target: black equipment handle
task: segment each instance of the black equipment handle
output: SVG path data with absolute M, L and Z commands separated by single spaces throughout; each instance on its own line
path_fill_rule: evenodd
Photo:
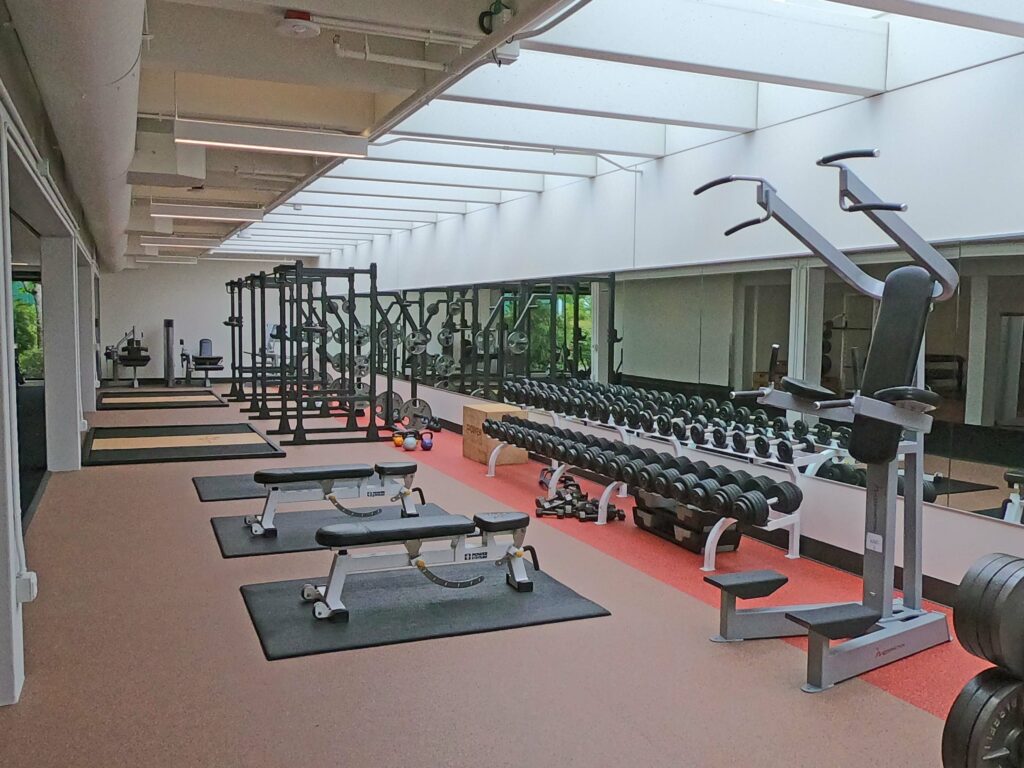
M 776 374 L 780 348 L 780 344 L 773 344 L 771 347 L 771 351 L 768 374 L 769 386 L 774 379 Z
M 817 165 L 822 166 L 828 166 L 846 160 L 854 159 L 877 158 L 879 155 L 879 149 L 854 149 L 830 154 L 823 157 L 817 161 Z
M 844 207 L 845 212 L 882 211 L 905 212 L 907 209 L 906 204 L 898 203 L 888 203 L 882 202 L 880 203 L 866 203 L 849 205 Z

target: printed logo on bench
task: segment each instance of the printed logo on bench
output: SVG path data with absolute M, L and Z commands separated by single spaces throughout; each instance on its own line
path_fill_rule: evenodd
M 487 559 L 487 552 L 472 552 L 470 553 L 464 553 L 464 561 L 483 560 Z
M 369 497 L 378 497 L 386 495 L 386 490 L 379 490 L 377 491 L 367 491 L 366 496 Z

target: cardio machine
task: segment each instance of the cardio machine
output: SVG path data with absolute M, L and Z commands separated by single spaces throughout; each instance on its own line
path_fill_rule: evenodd
M 840 206 L 847 212 L 862 212 L 900 246 L 916 264 L 895 269 L 882 282 L 868 275 L 781 200 L 774 187 L 761 177 L 733 176 L 717 179 L 695 190 L 695 195 L 737 180 L 757 183 L 757 201 L 766 214 L 729 229 L 726 236 L 774 218 L 855 290 L 881 303 L 859 390 L 844 398 L 814 383 L 783 376 L 780 384 L 735 396 L 756 396 L 759 403 L 851 424 L 850 455 L 867 465 L 862 598 L 860 602 L 747 609 L 737 609 L 737 600 L 766 597 L 784 586 L 788 577 L 770 570 L 708 576 L 704 580 L 721 589 L 719 642 L 806 634 L 809 639 L 805 692 L 819 692 L 847 679 L 943 643 L 950 639 L 946 615 L 922 607 L 922 557 L 923 435 L 931 430 L 931 412 L 941 398 L 924 387 L 924 332 L 932 302 L 950 299 L 959 285 L 955 269 L 898 215 L 906 206 L 883 201 L 843 163 L 851 159 L 877 157 L 876 150 L 857 150 L 823 157 L 817 165 L 840 170 Z M 898 470 L 901 459 L 904 467 L 903 542 L 903 598 L 895 597 L 895 572 Z

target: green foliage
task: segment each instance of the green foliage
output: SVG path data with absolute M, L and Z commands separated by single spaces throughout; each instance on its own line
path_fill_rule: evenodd
M 556 305 L 555 330 L 558 368 L 563 369 L 569 367 L 569 360 L 575 355 L 580 360 L 580 368 L 589 369 L 592 332 L 592 301 L 589 295 L 580 295 L 578 308 L 580 335 L 579 339 L 573 339 L 574 303 L 576 298 L 570 293 L 559 294 Z M 529 331 L 529 368 L 534 371 L 548 371 L 550 354 L 550 332 L 552 317 L 550 301 L 546 296 L 537 300 L 531 311 L 528 323 Z M 505 317 L 507 325 L 511 327 L 517 319 L 516 309 L 511 302 L 505 305 Z
M 16 281 L 13 285 L 13 313 L 15 342 L 18 348 L 18 363 L 23 375 L 27 378 L 43 378 L 43 361 L 41 324 L 36 297 L 38 284 L 31 281 Z
M 24 377 L 28 379 L 42 379 L 44 375 L 43 360 L 43 351 L 40 347 L 23 352 L 19 352 L 19 363 Z

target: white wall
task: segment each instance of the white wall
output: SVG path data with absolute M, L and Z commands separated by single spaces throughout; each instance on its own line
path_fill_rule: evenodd
M 230 300 L 225 288 L 227 281 L 272 265 L 212 261 L 191 265 L 149 265 L 147 269 L 135 269 L 100 275 L 101 343 L 103 347 L 116 343 L 125 331 L 135 326 L 138 332 L 144 332 L 144 346 L 148 346 L 151 362 L 139 371 L 139 377 L 161 377 L 163 373 L 163 319 L 174 319 L 175 345 L 178 339 L 184 339 L 186 349 L 197 352 L 199 338 L 210 338 L 213 342 L 214 354 L 223 355 L 226 369 L 230 361 L 230 333 L 224 323 L 230 312 Z M 110 375 L 109 363 L 104 361 L 104 378 Z M 121 377 L 130 376 L 130 371 L 121 371 Z M 272 291 L 267 295 L 277 297 Z M 178 366 L 176 347 L 175 362 Z
M 694 199 L 693 189 L 711 179 L 731 173 L 765 175 L 778 187 L 781 196 L 842 248 L 886 246 L 884 236 L 863 217 L 841 213 L 836 205 L 837 173 L 813 165 L 825 153 L 856 147 L 879 147 L 883 158 L 856 163 L 866 181 L 887 198 L 910 204 L 906 219 L 928 239 L 936 240 L 1021 232 L 1024 226 L 1019 210 L 1019 179 L 1024 173 L 1024 153 L 1019 151 L 1020 127 L 1024 122 L 1024 101 L 1011 97 L 1024 79 L 1024 57 L 1016 56 L 697 148 L 642 165 L 643 176 L 620 171 L 539 193 L 359 247 L 357 258 L 379 262 L 385 282 L 418 287 L 487 280 L 550 276 L 554 269 L 563 274 L 695 264 L 800 254 L 800 246 L 774 222 L 724 239 L 724 229 L 758 213 L 751 185 L 739 184 Z

